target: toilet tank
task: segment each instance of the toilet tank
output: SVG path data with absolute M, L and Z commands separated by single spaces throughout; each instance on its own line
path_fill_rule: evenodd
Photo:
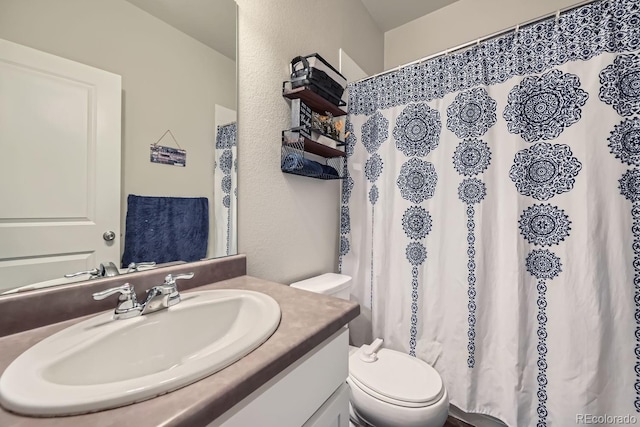
M 291 287 L 305 290 L 316 293 L 330 295 L 342 299 L 349 300 L 350 290 L 352 282 L 352 278 L 350 276 L 334 273 L 326 273 L 321 275 L 293 283 L 290 285 Z

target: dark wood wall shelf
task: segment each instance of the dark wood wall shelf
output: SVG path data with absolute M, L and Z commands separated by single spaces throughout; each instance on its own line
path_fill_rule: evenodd
M 301 99 L 314 111 L 320 114 L 324 114 L 327 112 L 331 113 L 334 117 L 347 115 L 347 113 L 338 106 L 325 99 L 318 94 L 305 87 L 291 88 L 290 82 L 283 82 L 283 97 L 290 99 Z
M 327 146 L 324 145 L 303 136 L 302 135 L 299 142 L 295 142 L 291 143 L 283 142 L 284 145 L 287 145 L 299 147 L 301 141 L 303 144 L 303 151 L 311 153 L 323 157 L 328 158 L 343 157 L 346 155 L 344 151 Z

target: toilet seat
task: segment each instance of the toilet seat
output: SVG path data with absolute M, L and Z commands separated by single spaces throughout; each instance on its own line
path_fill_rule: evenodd
M 392 405 L 410 408 L 422 408 L 430 406 L 440 401 L 445 392 L 442 380 L 436 370 L 424 361 L 397 351 L 386 349 L 380 349 L 377 353 L 377 361 L 368 363 L 360 358 L 361 349 L 350 354 L 349 361 L 349 379 L 364 392 L 374 398 Z

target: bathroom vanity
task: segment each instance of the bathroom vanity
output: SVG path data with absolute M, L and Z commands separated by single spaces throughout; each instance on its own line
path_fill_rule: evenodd
M 359 306 L 355 303 L 295 289 L 246 275 L 246 258 L 241 255 L 170 268 L 174 274 L 193 270 L 199 279 L 183 285 L 181 291 L 186 296 L 189 292 L 218 289 L 236 289 L 262 292 L 276 300 L 281 310 L 280 325 L 267 341 L 243 358 L 214 374 L 194 383 L 164 395 L 123 407 L 88 414 L 55 418 L 37 418 L 17 415 L 0 409 L 0 426 L 40 427 L 129 426 L 211 426 L 318 427 L 348 424 L 348 392 L 344 382 L 348 374 L 348 334 L 345 325 L 359 314 Z M 66 298 L 67 305 L 82 304 L 77 311 L 67 308 L 66 315 L 69 319 L 52 323 L 23 314 L 22 325 L 44 325 L 18 332 L 15 320 L 11 321 L 8 301 L 0 301 L 0 329 L 10 325 L 14 333 L 0 337 L 0 371 L 4 371 L 13 360 L 26 350 L 48 336 L 95 315 L 83 316 L 92 304 L 91 293 L 122 284 L 123 278 L 114 278 L 87 285 L 70 285 L 61 289 L 40 291 L 11 297 L 16 304 L 26 304 L 25 298 L 30 300 L 33 308 L 61 305 Z M 127 278 L 140 293 L 168 271 L 159 273 L 151 271 Z M 86 301 L 75 301 L 84 294 Z M 34 317 L 38 310 L 30 310 Z M 199 333 L 194 329 L 185 333 Z

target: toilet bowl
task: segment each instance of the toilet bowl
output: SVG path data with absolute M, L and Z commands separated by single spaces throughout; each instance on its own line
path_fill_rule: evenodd
M 397 351 L 386 349 L 377 350 L 375 361 L 368 361 L 368 356 L 363 357 L 363 348 L 351 348 L 349 359 L 349 375 L 347 382 L 350 387 L 350 398 L 356 418 L 355 423 L 359 422 L 377 427 L 442 427 L 448 415 L 448 396 L 438 372 L 425 362 Z
M 350 387 L 350 417 L 352 426 L 395 427 L 442 427 L 447 419 L 449 406 L 448 395 L 438 372 L 424 361 L 394 350 L 381 348 L 382 340 L 376 340 L 373 344 L 360 347 L 349 347 L 349 373 L 347 382 Z M 339 274 L 329 273 L 294 283 L 291 287 L 348 299 L 351 277 Z

